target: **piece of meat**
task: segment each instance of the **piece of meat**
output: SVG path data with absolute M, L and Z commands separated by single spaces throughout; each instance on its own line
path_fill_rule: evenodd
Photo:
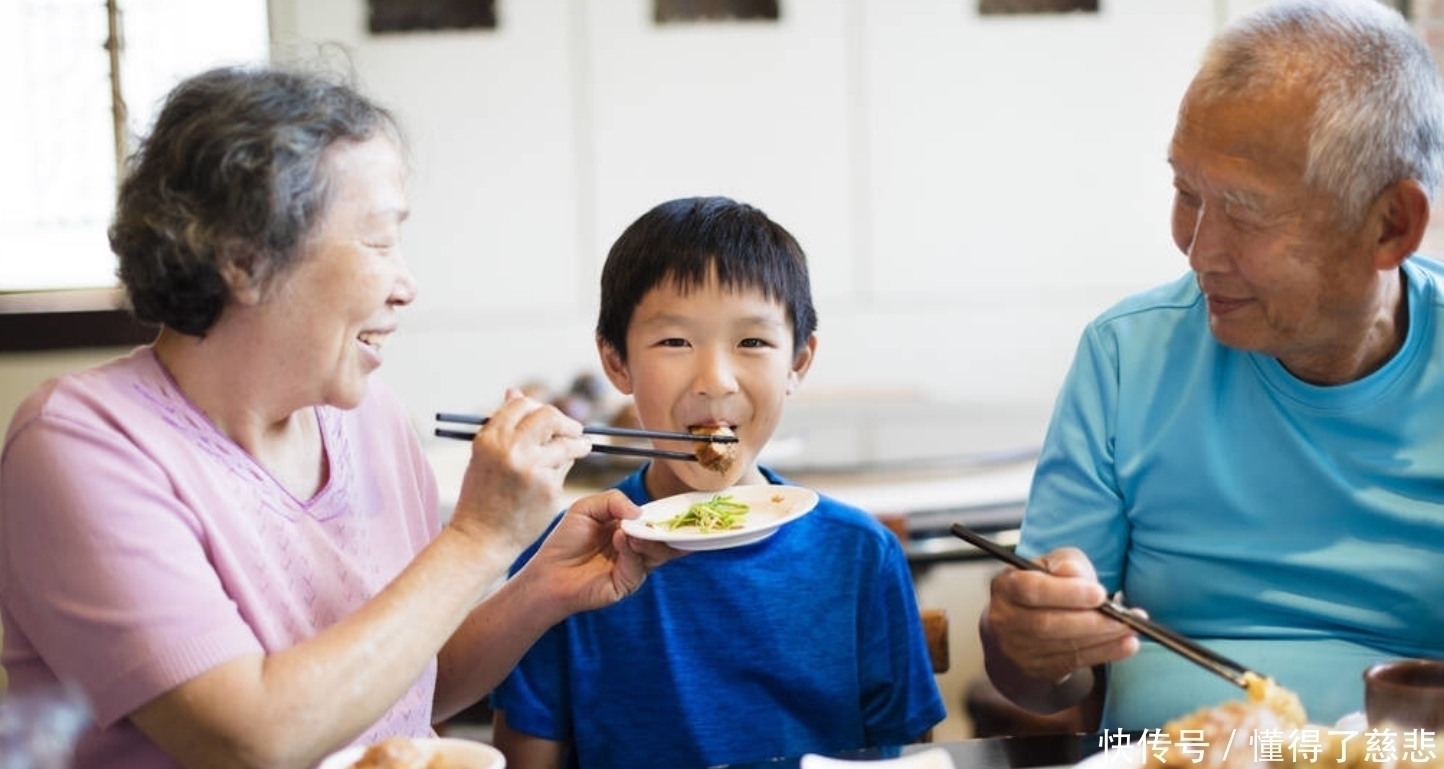
M 707 442 L 699 444 L 696 450 L 696 456 L 702 467 L 720 474 L 726 473 L 731 467 L 737 457 L 739 443 L 719 443 Z M 731 436 L 735 435 L 730 427 L 722 426 L 701 426 L 690 428 L 692 434 L 709 435 L 724 435 Z

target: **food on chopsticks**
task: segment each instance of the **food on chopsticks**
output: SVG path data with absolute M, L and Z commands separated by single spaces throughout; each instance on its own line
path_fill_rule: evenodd
M 1302 725 L 1307 722 L 1306 712 L 1297 694 L 1277 684 L 1273 679 L 1247 671 L 1244 675 L 1247 696 L 1250 703 L 1258 703 L 1278 714 L 1281 719 L 1289 723 Z
M 424 748 L 414 740 L 404 737 L 392 737 L 370 745 L 356 762 L 352 764 L 351 769 L 465 769 L 464 765 L 452 760 L 442 753 L 428 750 Z
M 696 456 L 702 467 L 720 474 L 728 472 L 737 457 L 739 444 L 735 442 L 728 443 L 700 442 L 696 450 Z M 735 437 L 733 430 L 726 426 L 696 426 L 688 429 L 692 434 L 703 435 L 718 435 Z
M 749 505 L 735 499 L 731 494 L 717 494 L 709 499 L 692 504 L 684 511 L 670 518 L 649 524 L 655 527 L 670 530 L 685 528 L 694 528 L 703 533 L 718 533 L 740 529 L 745 525 L 745 518 L 749 511 Z

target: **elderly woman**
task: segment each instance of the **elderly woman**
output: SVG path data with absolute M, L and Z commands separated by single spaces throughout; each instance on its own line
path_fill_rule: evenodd
M 84 688 L 96 719 L 77 747 L 80 766 L 306 767 L 346 743 L 431 733 L 431 724 L 482 698 L 545 629 L 570 613 L 610 604 L 629 594 L 671 551 L 627 539 L 615 524 L 638 511 L 619 495 L 591 497 L 574 505 L 536 563 L 483 600 L 517 554 L 553 517 L 565 472 L 590 449 L 578 422 L 512 391 L 476 440 L 454 515 L 441 525 L 436 484 L 397 398 L 370 377 L 416 286 L 398 247 L 407 204 L 399 129 L 390 114 L 351 89 L 320 76 L 272 69 L 221 69 L 194 77 L 173 91 L 121 188 L 110 239 L 137 316 L 163 326 L 155 342 L 102 366 L 47 383 L 14 414 L 0 462 L 0 602 L 5 630 L 3 660 L 17 694 L 65 681 Z

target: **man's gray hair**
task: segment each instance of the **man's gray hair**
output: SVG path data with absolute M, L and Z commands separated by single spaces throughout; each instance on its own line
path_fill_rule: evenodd
M 1254 95 L 1281 84 L 1300 83 L 1317 96 L 1317 107 L 1309 122 L 1305 183 L 1335 195 L 1339 215 L 1349 222 L 1357 222 L 1373 200 L 1388 186 L 1406 178 L 1418 181 L 1433 201 L 1444 172 L 1444 84 L 1429 51 L 1400 13 L 1375 0 L 1277 0 L 1243 17 L 1220 33 L 1207 48 L 1192 92 L 1204 101 Z

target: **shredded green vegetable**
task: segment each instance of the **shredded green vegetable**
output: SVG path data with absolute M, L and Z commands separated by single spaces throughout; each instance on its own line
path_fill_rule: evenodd
M 731 495 L 719 494 L 708 500 L 691 505 L 687 510 L 653 525 L 670 530 L 693 526 L 703 533 L 713 533 L 739 529 L 745 525 L 744 519 L 750 508 L 746 503 L 734 500 Z

